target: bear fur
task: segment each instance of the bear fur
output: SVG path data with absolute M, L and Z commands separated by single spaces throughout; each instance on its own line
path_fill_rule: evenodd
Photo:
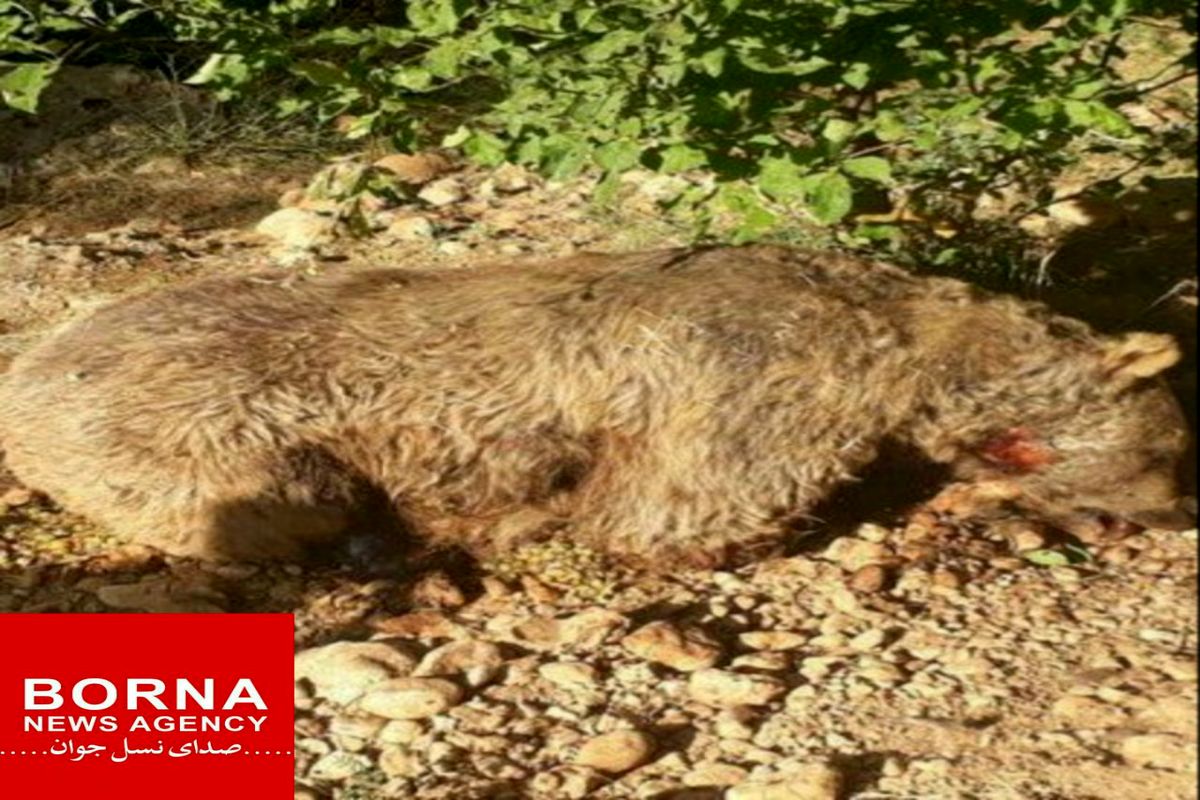
M 175 553 L 224 558 L 291 558 L 340 536 L 369 498 L 382 496 L 413 536 L 485 554 L 560 525 L 555 534 L 652 566 L 717 565 L 778 541 L 791 524 L 869 466 L 888 443 L 914 449 L 968 480 L 1008 480 L 1020 489 L 1022 502 L 1051 514 L 1084 507 L 1126 516 L 1171 510 L 1178 499 L 1174 473 L 1188 440 L 1178 404 L 1156 376 L 1180 357 L 1170 337 L 1137 333 L 1110 339 L 1035 304 L 841 255 L 768 247 L 682 249 L 455 270 L 383 270 L 322 277 L 263 274 L 202 280 L 117 301 L 20 355 L 0 382 L 0 440 L 19 480 L 128 537 Z

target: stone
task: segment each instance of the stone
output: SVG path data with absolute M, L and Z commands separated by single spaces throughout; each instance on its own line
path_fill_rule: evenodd
M 688 683 L 688 691 L 691 697 L 699 702 L 713 707 L 758 706 L 767 704 L 781 696 L 787 691 L 787 685 L 779 679 L 765 675 L 738 673 L 720 669 L 706 668 L 692 673 Z
M 599 682 L 596 669 L 590 665 L 582 662 L 553 662 L 540 666 L 537 673 L 544 679 L 562 688 L 573 691 L 585 690 L 595 688 Z
M 1118 727 L 1126 722 L 1126 713 L 1119 708 L 1090 697 L 1082 696 L 1068 695 L 1055 702 L 1051 708 L 1051 714 L 1073 727 L 1087 729 L 1102 729 Z
M 332 238 L 336 223 L 334 219 L 302 208 L 290 207 L 274 211 L 258 223 L 255 229 L 258 233 L 268 237 L 289 248 L 300 250 L 313 248 Z
M 964 584 L 964 578 L 953 570 L 946 568 L 937 568 L 929 578 L 934 587 L 945 592 L 955 592 L 961 589 Z
M 960 678 L 969 678 L 988 674 L 995 667 L 988 659 L 980 655 L 972 655 L 962 652 L 956 652 L 940 661 L 941 672 Z
M 803 646 L 808 640 L 807 636 L 803 634 L 789 631 L 780 631 L 764 630 L 747 632 L 739 635 L 739 641 L 745 646 L 753 650 L 784 651 L 796 649 Z
M 1169 696 L 1158 699 L 1145 708 L 1139 711 L 1136 716 L 1139 723 L 1157 731 L 1193 736 L 1196 729 L 1196 700 L 1194 694 L 1182 694 Z
M 559 780 L 558 792 L 551 796 L 567 798 L 565 800 L 582 800 L 588 797 L 604 782 L 602 776 L 596 771 L 587 767 L 572 766 L 562 768 L 556 771 L 556 776 Z
M 456 257 L 465 255 L 471 251 L 471 246 L 465 242 L 456 240 L 449 240 L 438 243 L 437 247 L 437 252 L 444 255 Z
M 859 669 L 858 676 L 878 687 L 894 686 L 903 682 L 905 678 L 904 672 L 894 665 L 886 664 L 878 664 Z
M 561 598 L 561 593 L 530 575 L 522 575 L 520 579 L 521 589 L 536 603 L 550 605 L 557 603 Z
M 1046 546 L 1046 537 L 1044 532 L 1036 522 L 1022 519 L 1004 520 L 993 526 L 992 531 L 1007 540 L 1012 550 L 1019 553 L 1042 549 Z
M 839 564 L 845 571 L 854 572 L 868 565 L 875 564 L 889 560 L 892 556 L 891 552 L 887 546 L 881 543 L 852 537 L 843 537 L 834 541 L 824 552 L 824 558 Z
M 418 194 L 419 199 L 434 207 L 445 207 L 465 199 L 465 192 L 461 184 L 457 179 L 450 177 L 432 182 L 422 188 Z
M 744 782 L 729 789 L 725 796 L 726 800 L 837 800 L 841 795 L 844 781 L 841 773 L 832 766 L 825 764 L 812 764 L 789 769 L 787 773 L 770 780 Z
M 292 208 L 301 206 L 306 198 L 306 190 L 302 187 L 292 187 L 282 192 L 278 200 L 278 206 L 281 208 Z
M 445 644 L 432 650 L 424 656 L 412 673 L 414 677 L 442 676 L 464 674 L 470 686 L 480 686 L 492 680 L 503 666 L 504 660 L 499 647 L 493 643 L 480 640 L 462 640 Z
M 849 647 L 854 650 L 860 652 L 867 652 L 881 648 L 887 637 L 886 631 L 876 628 L 874 629 L 869 629 L 851 638 L 849 642 Z
M 620 730 L 598 735 L 585 742 L 579 749 L 574 759 L 576 765 L 590 768 L 608 774 L 620 774 L 642 765 L 654 754 L 656 744 L 653 738 L 647 734 L 636 730 Z
M 377 739 L 382 742 L 392 744 L 411 744 L 419 740 L 426 732 L 426 723 L 415 720 L 389 720 L 378 733 Z
M 315 780 L 326 781 L 341 781 L 371 769 L 371 763 L 365 756 L 338 751 L 334 751 L 317 760 L 309 771 L 309 777 Z
M 443 678 L 395 678 L 374 686 L 359 700 L 358 705 L 361 710 L 389 719 L 404 720 L 424 719 L 445 712 L 462 700 L 464 691 L 456 684 Z
M 677 198 L 692 185 L 687 180 L 677 175 L 655 174 L 643 180 L 638 188 L 638 193 L 656 203 L 668 203 Z
M 185 583 L 169 577 L 156 577 L 148 576 L 135 583 L 113 584 L 99 587 L 95 592 L 97 598 L 107 606 L 118 609 L 149 613 L 222 613 L 227 599 L 221 593 L 205 585 L 194 583 Z
M 379 620 L 373 624 L 373 628 L 380 633 L 404 638 L 431 639 L 443 638 L 448 639 L 459 639 L 468 637 L 470 631 L 441 612 L 425 610 Z
M 1197 768 L 1197 754 L 1195 742 L 1189 742 L 1181 737 L 1169 734 L 1145 734 L 1128 737 L 1121 744 L 1120 752 L 1123 759 L 1130 765 L 1181 772 L 1195 772 Z
M 350 714 L 340 714 L 331 719 L 329 725 L 329 733 L 334 736 L 361 739 L 370 739 L 376 736 L 388 721 L 378 716 Z
M 732 669 L 739 670 L 781 672 L 791 668 L 791 657 L 788 653 L 780 651 L 761 651 L 739 656 L 733 659 L 730 665 Z
M 445 158 L 435 153 L 424 153 L 410 154 L 394 153 L 382 157 L 374 162 L 373 166 L 390 173 L 403 182 L 414 185 L 425 185 L 450 169 L 450 162 Z
M 419 215 L 397 217 L 386 228 L 386 234 L 396 241 L 419 241 L 432 239 L 435 235 L 435 228 L 432 222 L 426 217 Z
M 599 647 L 614 633 L 627 625 L 628 621 L 622 614 L 600 608 L 589 608 L 563 620 L 547 617 L 535 617 L 512 626 L 512 634 L 518 643 L 535 649 L 546 650 L 572 649 L 593 650 Z
M 483 220 L 489 229 L 498 232 L 509 232 L 517 230 L 522 227 L 527 220 L 527 214 L 517 209 L 500 208 L 488 213 Z
M 855 537 L 861 539 L 871 542 L 878 543 L 884 543 L 890 538 L 891 532 L 887 527 L 874 523 L 864 523 L 857 528 L 855 532 Z
M 735 785 L 744 782 L 749 775 L 749 771 L 743 767 L 721 762 L 709 762 L 697 765 L 683 776 L 682 781 L 687 787 L 723 787 Z
M 314 196 L 306 192 L 295 207 L 299 210 L 330 218 L 336 217 L 342 202 L 338 198 Z
M 886 568 L 879 564 L 869 564 L 859 568 L 853 572 L 848 582 L 848 586 L 854 591 L 865 594 L 872 594 L 882 591 L 886 586 L 889 578 L 889 574 Z
M 754 709 L 747 706 L 737 706 L 720 711 L 714 719 L 713 724 L 714 731 L 719 739 L 747 741 L 753 738 L 759 719 L 759 714 Z
M 381 749 L 378 756 L 377 763 L 381 771 L 390 778 L 409 778 L 417 776 L 424 771 L 425 765 L 419 757 L 407 748 L 393 745 Z
M 668 622 L 658 621 L 648 624 L 631 633 L 621 641 L 625 649 L 637 657 L 684 672 L 689 672 L 714 666 L 722 657 L 721 648 L 701 632 L 693 629 L 681 630 Z
M 1182 659 L 1171 659 L 1158 664 L 1158 668 L 1166 675 L 1175 681 L 1186 682 L 1196 682 L 1198 677 L 1198 666 L 1196 662 Z
M 0 511 L 18 507 L 26 505 L 32 502 L 34 496 L 32 491 L 22 487 L 12 487 L 0 493 Z
M 175 156 L 154 156 L 135 167 L 132 174 L 140 176 L 184 176 L 189 174 L 190 169 L 185 159 Z
M 830 656 L 812 656 L 806 658 L 801 662 L 800 673 L 810 681 L 817 682 L 827 677 L 833 672 L 834 668 L 842 663 L 842 658 Z
M 331 644 L 302 651 L 295 656 L 295 675 L 297 680 L 306 679 L 312 684 L 317 695 L 338 704 L 349 704 L 356 700 L 370 688 L 396 677 L 409 675 L 417 663 L 414 657 L 383 642 L 336 642 Z
M 505 163 L 496 168 L 491 175 L 490 181 L 495 190 L 506 193 L 516 193 L 528 190 L 533 184 L 529 173 L 525 168 L 515 164 Z

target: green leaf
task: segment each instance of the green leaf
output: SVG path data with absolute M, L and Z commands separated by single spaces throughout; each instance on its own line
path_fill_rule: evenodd
M 900 243 L 903 239 L 903 233 L 899 226 L 890 224 L 864 224 L 857 226 L 854 230 L 854 235 L 870 242 Z
M 639 162 L 643 151 L 641 145 L 633 141 L 620 140 L 610 142 L 596 149 L 594 159 L 597 165 L 609 172 L 621 172 L 636 166 Z
M 725 68 L 725 64 L 728 52 L 724 47 L 718 47 L 703 54 L 698 60 L 703 71 L 711 77 L 716 78 L 720 77 Z
M 910 134 L 908 127 L 900 116 L 894 112 L 885 110 L 880 112 L 873 121 L 873 128 L 876 136 L 883 142 L 893 142 L 903 139 Z
M 603 207 L 612 207 L 618 198 L 621 187 L 620 173 L 615 172 L 609 172 L 596 186 L 592 193 L 592 201 Z
M 228 56 L 224 54 L 213 54 L 203 63 L 199 69 L 184 81 L 185 84 L 194 85 L 202 85 L 209 82 L 219 74 L 222 65 L 224 61 Z
M 731 237 L 736 244 L 756 239 L 775 225 L 778 221 L 778 217 L 764 206 L 760 198 L 752 188 L 742 183 L 727 183 L 721 187 L 714 199 L 717 204 L 736 218 L 736 223 Z
M 250 71 L 243 57 L 237 54 L 214 54 L 207 59 L 197 72 L 184 81 L 192 85 L 220 84 L 235 85 L 243 83 L 249 79 Z
M 370 134 L 374 129 L 375 124 L 380 118 L 381 112 L 375 112 L 358 116 L 350 126 L 344 133 L 345 138 L 352 140 L 360 139 Z
M 667 173 L 674 173 L 702 167 L 708 164 L 707 155 L 699 149 L 683 144 L 668 147 L 661 152 L 662 163 L 660 170 Z
M 645 30 L 637 31 L 626 29 L 619 29 L 611 32 L 583 49 L 582 54 L 587 61 L 594 62 L 606 61 L 622 54 L 634 45 L 642 43 L 646 36 Z
M 1095 557 L 1086 547 L 1070 543 L 1063 544 L 1063 549 L 1072 563 L 1085 563 L 1094 561 Z
M 626 137 L 639 137 L 642 133 L 642 121 L 636 117 L 629 117 L 617 123 L 616 131 L 619 136 Z
M 280 116 L 286 118 L 302 112 L 311 108 L 312 102 L 295 97 L 283 97 L 276 101 L 275 106 Z
M 822 137 L 828 141 L 835 144 L 840 144 L 850 139 L 854 134 L 857 126 L 853 123 L 839 118 L 833 118 L 827 122 L 822 131 Z
M 369 29 L 358 29 L 347 27 L 320 30 L 307 39 L 310 44 L 328 44 L 357 47 L 376 39 L 376 32 Z
M 842 79 L 847 85 L 860 90 L 866 87 L 870 79 L 870 65 L 860 62 L 858 62 L 842 73 Z
M 456 6 L 455 0 L 409 0 L 407 7 L 407 16 L 413 27 L 421 34 L 431 37 L 441 36 L 452 32 L 457 29 L 460 18 Z
M 1037 550 L 1032 550 L 1021 553 L 1021 557 L 1033 564 L 1045 567 L 1050 567 L 1069 566 L 1071 562 L 1070 557 L 1066 554 L 1057 550 L 1047 549 L 1039 549 Z
M 1068 97 L 1072 99 L 1083 100 L 1088 100 L 1103 91 L 1110 83 L 1106 80 L 1094 80 L 1078 83 L 1071 87 Z
M 349 82 L 345 73 L 337 67 L 326 62 L 316 61 L 302 61 L 293 65 L 292 69 L 318 86 L 327 87 L 339 87 Z
M 841 168 L 848 174 L 855 177 L 883 184 L 889 184 L 893 181 L 890 162 L 883 158 L 871 156 L 862 157 L 852 158 L 842 163 Z
M 1115 136 L 1127 136 L 1133 132 L 1132 126 L 1125 116 L 1101 102 L 1094 100 L 1085 101 L 1069 99 L 1062 102 L 1062 108 L 1071 123 L 1084 128 L 1097 130 Z
M 503 140 L 486 131 L 475 130 L 470 133 L 469 137 L 463 143 L 463 152 L 467 157 L 484 166 L 496 166 L 504 162 L 507 154 L 507 148 Z
M 0 97 L 8 106 L 30 114 L 36 113 L 39 97 L 59 67 L 58 62 L 45 62 L 36 64 L 24 64 L 14 67 L 0 77 Z
M 840 222 L 853 208 L 853 188 L 845 176 L 837 172 L 826 172 L 807 181 L 807 209 L 815 221 L 823 225 L 831 225 Z
M 764 207 L 760 204 L 756 204 L 753 207 L 743 210 L 739 224 L 733 230 L 731 238 L 734 244 L 740 244 L 755 241 L 759 239 L 778 224 L 778 216 Z
M 796 76 L 805 76 L 816 72 L 834 63 L 824 57 L 816 56 L 809 58 L 790 62 L 787 68 L 787 73 Z
M 799 165 L 786 158 L 769 158 L 761 161 L 757 184 L 761 190 L 774 199 L 784 203 L 802 199 L 805 193 L 805 176 Z
M 423 59 L 423 64 L 433 76 L 443 79 L 451 79 L 457 77 L 464 54 L 463 41 L 455 39 L 447 39 L 426 53 Z
M 471 131 L 466 125 L 461 125 L 452 132 L 444 136 L 441 142 L 441 146 L 445 148 L 455 148 L 460 146 L 466 142 L 472 135 Z
M 433 83 L 433 77 L 429 70 L 422 67 L 401 67 L 394 71 L 391 78 L 392 83 L 405 89 L 418 92 L 428 91 Z
M 576 177 L 588 164 L 593 154 L 588 140 L 565 134 L 556 134 L 541 139 L 541 167 L 550 179 L 562 181 Z

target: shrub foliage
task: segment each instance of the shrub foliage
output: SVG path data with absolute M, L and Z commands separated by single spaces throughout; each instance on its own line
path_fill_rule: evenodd
M 732 212 L 746 237 L 774 226 L 779 210 L 798 209 L 820 224 L 840 223 L 862 199 L 889 187 L 956 186 L 967 192 L 1057 169 L 1069 155 L 1099 149 L 1136 150 L 1148 141 L 1120 108 L 1147 88 L 1123 81 L 1116 67 L 1130 26 L 1168 19 L 1194 32 L 1195 9 L 1177 0 L 540 0 L 57 0 L 0 0 L 0 93 L 8 105 L 30 113 L 58 64 L 122 44 L 124 54 L 136 53 L 138 36 L 154 35 L 196 60 L 192 81 L 231 99 L 252 86 L 274 81 L 281 115 L 311 112 L 341 120 L 348 136 L 390 137 L 401 150 L 437 144 L 456 147 L 484 165 L 515 160 L 562 179 L 591 168 L 606 174 L 599 196 L 615 188 L 615 176 L 636 166 L 668 174 L 704 168 L 720 177 L 715 187 L 682 189 L 676 202 Z M 1164 81 L 1192 68 L 1191 54 L 1163 68 Z

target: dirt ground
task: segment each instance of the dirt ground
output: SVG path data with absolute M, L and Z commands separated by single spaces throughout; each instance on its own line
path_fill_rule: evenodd
M 899 503 L 836 514 L 789 550 L 740 570 L 655 577 L 629 573 L 587 552 L 553 544 L 527 548 L 498 563 L 470 564 L 452 554 L 430 554 L 417 563 L 365 566 L 350 548 L 317 565 L 208 564 L 179 560 L 117 541 L 0 475 L 0 612 L 279 611 L 297 615 L 296 798 L 593 798 L 867 800 L 1164 800 L 1196 797 L 1197 532 L 1142 531 L 1119 537 L 1067 540 L 1027 520 L 989 528 L 956 517 L 952 508 L 920 507 L 921 485 Z M 293 229 L 256 233 L 253 226 L 283 202 L 308 224 L 332 207 L 296 191 L 321 164 L 214 166 L 154 157 L 81 169 L 48 142 L 42 160 L 75 165 L 41 177 L 42 193 L 11 191 L 0 207 L 0 366 L 58 325 L 120 295 L 197 276 L 257 270 L 345 271 L 383 265 L 434 265 L 464 270 L 483 260 L 546 257 L 579 250 L 622 250 L 678 243 L 682 236 L 657 215 L 655 181 L 633 174 L 618 213 L 594 210 L 587 183 L 548 185 L 522 173 L 487 173 L 442 165 L 432 182 L 446 192 L 425 194 L 398 211 L 373 209 L 376 235 L 358 240 L 324 229 L 299 242 Z M 1118 246 L 1151 260 L 1194 247 L 1194 177 L 1168 176 L 1190 189 L 1156 212 L 1129 201 L 1118 223 L 1087 220 L 1055 249 L 1085 264 Z M 1195 336 L 1194 286 L 1177 283 L 1166 298 L 1133 298 L 1138 324 Z M 1128 304 L 1095 305 L 1093 293 L 1067 287 L 1048 299 L 1109 327 L 1128 320 Z M 1194 407 L 1194 359 L 1176 381 Z M 74 159 L 111 140 L 69 139 Z M 883 476 L 896 484 L 918 483 L 907 475 Z

